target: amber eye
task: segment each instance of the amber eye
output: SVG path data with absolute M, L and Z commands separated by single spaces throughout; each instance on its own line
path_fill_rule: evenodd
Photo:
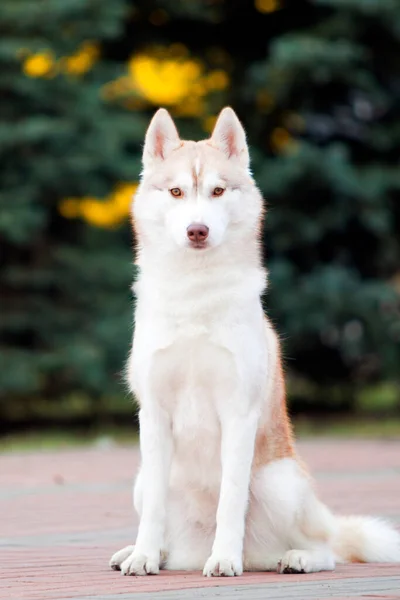
M 182 197 L 183 195 L 183 193 L 181 189 L 179 188 L 173 188 L 169 190 L 172 196 L 177 197 Z
M 216 187 L 213 191 L 212 195 L 215 196 L 220 196 L 224 193 L 225 189 L 221 187 Z

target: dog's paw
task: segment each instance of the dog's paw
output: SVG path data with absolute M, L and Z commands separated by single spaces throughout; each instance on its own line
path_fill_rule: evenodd
M 154 557 L 138 552 L 134 550 L 120 565 L 120 570 L 123 575 L 136 575 L 140 576 L 149 575 L 154 575 L 159 573 L 160 561 L 160 555 Z
M 278 562 L 277 568 L 277 572 L 283 574 L 306 573 L 312 572 L 314 570 L 312 561 L 310 559 L 310 554 L 308 551 L 296 550 L 290 550 L 284 554 L 283 558 Z
M 278 562 L 277 569 L 278 573 L 286 574 L 297 573 L 307 573 L 325 571 L 332 571 L 335 567 L 335 562 L 333 554 L 329 551 L 315 550 L 310 551 L 306 550 L 291 550 L 285 553 L 282 559 Z
M 109 566 L 114 570 L 121 570 L 121 564 L 133 553 L 134 549 L 134 545 L 130 545 L 113 554 L 109 562 Z
M 212 555 L 207 561 L 203 571 L 203 575 L 209 577 L 228 576 L 232 576 L 241 575 L 243 572 L 242 560 L 238 558 L 237 559 L 225 558 L 220 557 Z

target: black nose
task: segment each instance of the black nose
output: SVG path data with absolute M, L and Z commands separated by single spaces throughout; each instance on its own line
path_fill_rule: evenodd
M 209 232 L 209 228 L 203 224 L 196 223 L 192 223 L 187 229 L 187 235 L 190 241 L 194 243 L 199 243 L 203 242 L 207 239 Z

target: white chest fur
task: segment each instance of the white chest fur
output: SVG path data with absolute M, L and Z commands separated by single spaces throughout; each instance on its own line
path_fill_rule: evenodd
M 218 486 L 220 469 L 220 426 L 221 414 L 234 399 L 234 386 L 237 379 L 234 355 L 229 351 L 215 343 L 208 333 L 197 333 L 192 330 L 166 348 L 155 352 L 152 359 L 149 374 L 152 384 L 154 396 L 160 399 L 160 405 L 169 415 L 172 431 L 173 443 L 172 480 L 184 471 L 190 482 L 203 488 Z
M 171 479 L 183 473 L 192 484 L 203 488 L 218 487 L 220 482 L 221 421 L 226 413 L 237 409 L 238 403 L 247 403 L 240 387 L 245 381 L 257 385 L 257 379 L 265 378 L 266 352 L 262 345 L 264 324 L 259 298 L 259 287 L 254 292 L 249 284 L 245 289 L 247 295 L 252 292 L 252 298 L 242 296 L 243 285 L 240 279 L 240 295 L 235 288 L 227 289 L 226 280 L 221 288 L 217 282 L 214 287 L 192 295 L 186 293 L 184 303 L 179 289 L 169 288 L 168 296 L 163 295 L 161 303 L 159 299 L 160 290 L 150 293 L 144 285 L 140 287 L 134 343 L 128 367 L 128 378 L 131 388 L 137 395 L 143 407 L 150 396 L 169 417 L 173 441 L 173 451 Z M 259 278 L 254 278 L 259 286 Z

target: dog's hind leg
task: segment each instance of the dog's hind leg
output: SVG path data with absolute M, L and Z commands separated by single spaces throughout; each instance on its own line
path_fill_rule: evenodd
M 335 570 L 335 556 L 333 548 L 333 544 L 336 528 L 336 520 L 325 505 L 321 503 L 315 495 L 308 479 L 306 479 L 306 485 L 303 496 L 299 500 L 299 509 L 295 517 L 291 534 L 289 538 L 291 549 L 286 552 L 278 562 L 278 573 L 305 573 Z
M 253 477 L 246 531 L 245 554 L 245 570 L 276 570 L 280 573 L 300 573 L 333 570 L 335 565 L 333 546 L 333 540 L 335 528 L 335 520 L 329 511 L 315 496 L 310 480 L 293 457 L 274 461 L 259 470 Z

